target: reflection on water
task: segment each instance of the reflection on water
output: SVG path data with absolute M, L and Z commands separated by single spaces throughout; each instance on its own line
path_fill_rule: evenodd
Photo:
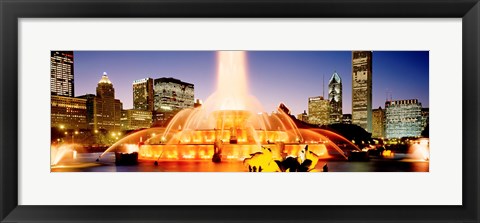
M 52 172 L 243 172 L 247 171 L 242 162 L 234 161 L 230 162 L 214 163 L 210 161 L 169 161 L 159 162 L 157 167 L 151 162 L 141 162 L 137 165 L 133 166 L 115 166 L 115 160 L 114 153 L 106 153 L 99 164 L 94 161 L 100 155 L 97 153 L 79 153 L 77 159 L 78 163 L 89 163 L 93 165 L 77 166 L 72 164 L 55 167 L 52 167 Z M 371 160 L 367 162 L 354 162 L 342 161 L 320 160 L 316 167 L 317 172 L 322 172 L 322 168 L 326 163 L 330 172 L 429 172 L 429 162 L 425 161 L 409 159 L 393 160 L 377 159 L 379 160 Z

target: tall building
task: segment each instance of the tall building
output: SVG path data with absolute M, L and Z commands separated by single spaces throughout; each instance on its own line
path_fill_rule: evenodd
M 324 99 L 323 96 L 319 96 L 315 97 L 309 97 L 308 102 L 308 123 L 316 125 L 328 125 L 329 123 L 329 109 L 330 111 L 329 101 Z
M 297 119 L 301 121 L 309 123 L 308 122 L 308 115 L 305 109 L 304 112 L 300 114 L 297 115 Z
M 87 113 L 86 106 L 86 99 L 70 97 L 51 95 L 51 127 L 56 127 L 62 129 L 88 129 L 86 114 Z
M 350 114 L 343 114 L 342 117 L 342 123 L 345 124 L 352 124 L 352 115 Z
M 422 125 L 424 129 L 428 124 L 429 126 L 429 108 L 422 108 L 422 116 L 423 120 Z
M 112 83 L 109 79 L 106 73 L 104 73 L 101 79 L 98 83 L 96 90 L 96 95 L 89 94 L 78 97 L 83 98 L 87 100 L 86 104 L 87 106 L 87 122 L 89 123 L 89 127 L 95 130 L 104 129 L 110 131 L 121 131 L 121 123 L 120 121 L 121 117 L 122 103 L 117 99 L 115 99 L 115 93 L 114 88 Z
M 132 109 L 128 109 L 130 110 L 122 110 L 121 124 L 122 130 L 134 130 L 151 127 L 152 123 L 152 112 L 150 111 L 138 110 Z
M 337 72 L 334 72 L 332 76 L 329 81 L 328 90 L 328 95 L 330 107 L 330 123 L 341 123 L 342 121 L 342 114 L 343 116 L 342 109 L 342 82 L 340 77 Z
M 146 78 L 142 79 L 133 81 L 132 85 L 133 87 L 133 108 L 137 110 L 149 111 L 153 111 L 154 107 L 153 79 L 151 78 Z
M 377 109 L 373 109 L 372 112 L 372 137 L 378 138 L 382 138 L 385 137 L 385 110 L 380 107 Z
M 96 106 L 95 105 L 95 99 L 96 95 L 94 94 L 85 94 L 87 95 L 78 96 L 77 98 L 85 99 L 86 101 L 86 120 L 88 128 L 89 129 L 93 129 L 94 127 L 94 120 L 95 114 L 94 114 Z
M 409 100 L 388 101 L 385 103 L 386 117 L 386 137 L 389 138 L 416 137 L 420 136 L 423 129 L 422 106 L 417 99 L 413 99 Z
M 186 108 L 194 108 L 194 84 L 183 82 L 180 80 L 172 78 L 159 78 L 154 80 L 154 122 L 156 122 L 160 125 L 166 124 L 166 122 L 170 119 L 179 111 Z
M 63 96 L 74 97 L 74 58 L 73 51 L 51 51 L 50 65 L 51 73 L 50 83 L 51 87 L 51 95 L 56 95 Z
M 360 126 L 369 132 L 372 132 L 372 51 L 353 51 L 352 54 L 352 123 Z

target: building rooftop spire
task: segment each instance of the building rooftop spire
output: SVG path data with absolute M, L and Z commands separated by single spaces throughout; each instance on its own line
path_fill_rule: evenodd
M 100 79 L 99 84 L 101 83 L 112 84 L 108 77 L 106 72 L 103 72 L 103 74 L 101 80 Z
M 331 79 L 330 77 L 329 83 L 333 83 L 331 82 L 334 81 L 337 83 L 341 83 L 341 79 L 337 72 L 335 70 L 334 73 L 333 72 Z

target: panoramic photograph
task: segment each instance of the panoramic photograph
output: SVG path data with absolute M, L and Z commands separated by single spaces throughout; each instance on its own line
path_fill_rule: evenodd
M 321 174 L 321 172 L 429 172 L 430 153 L 429 126 L 429 51 L 174 51 L 93 51 L 51 50 L 50 55 L 51 123 L 50 172 L 309 172 Z

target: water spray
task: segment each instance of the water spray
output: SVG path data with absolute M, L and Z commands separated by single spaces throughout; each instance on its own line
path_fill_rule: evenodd
M 163 154 L 164 150 L 162 150 L 162 151 L 155 162 L 154 163 L 155 166 L 158 166 L 158 161 L 161 157 Z

